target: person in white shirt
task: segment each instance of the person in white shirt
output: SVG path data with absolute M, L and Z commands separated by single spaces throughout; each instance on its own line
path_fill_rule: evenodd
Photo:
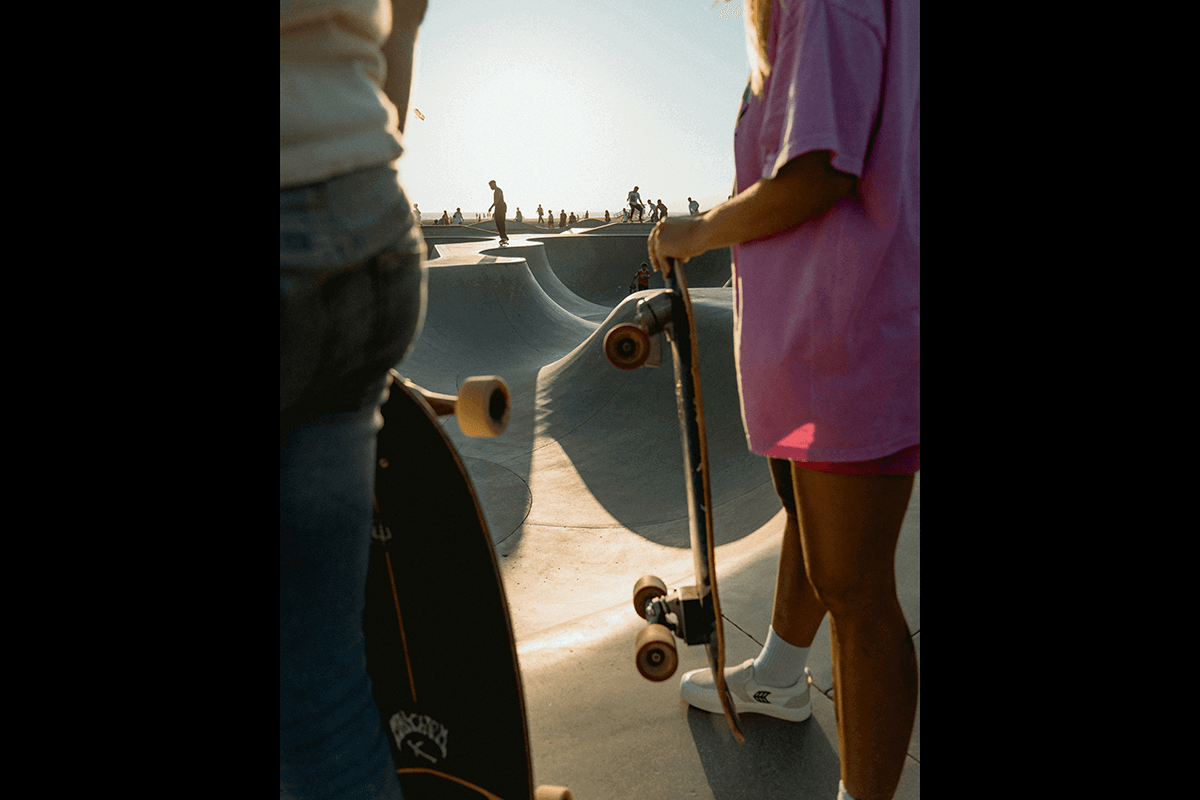
M 630 205 L 629 221 L 632 222 L 634 212 L 636 211 L 639 216 L 639 221 L 642 221 L 643 207 L 641 203 L 640 196 L 638 191 L 639 187 L 635 186 L 632 191 L 628 193 L 627 200 Z

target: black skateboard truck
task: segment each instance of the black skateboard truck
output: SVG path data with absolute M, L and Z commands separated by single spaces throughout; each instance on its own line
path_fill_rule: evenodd
M 678 636 L 688 645 L 706 644 L 713 641 L 716 633 L 715 617 L 711 604 L 703 603 L 696 586 L 684 586 L 671 591 L 658 576 L 645 575 L 635 583 L 633 598 L 635 611 L 649 624 L 639 633 L 635 646 L 637 666 L 640 674 L 650 681 L 663 681 L 672 677 L 678 667 L 678 657 L 674 637 Z

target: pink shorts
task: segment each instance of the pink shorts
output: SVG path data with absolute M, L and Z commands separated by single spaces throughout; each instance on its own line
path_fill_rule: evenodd
M 859 462 L 833 462 L 793 461 L 797 466 L 814 471 L 837 474 L 862 476 L 885 475 L 914 475 L 920 468 L 920 445 L 918 444 L 879 459 Z

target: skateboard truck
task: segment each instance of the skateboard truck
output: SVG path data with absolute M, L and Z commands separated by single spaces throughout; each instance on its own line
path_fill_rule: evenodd
M 648 624 L 639 634 L 635 647 L 637 667 L 641 675 L 651 681 L 663 681 L 672 677 L 678 665 L 678 657 L 673 636 L 681 637 L 688 645 L 707 644 L 713 641 L 716 632 L 715 619 L 711 605 L 703 603 L 696 586 L 684 586 L 670 592 L 661 578 L 646 574 L 634 585 L 634 609 Z

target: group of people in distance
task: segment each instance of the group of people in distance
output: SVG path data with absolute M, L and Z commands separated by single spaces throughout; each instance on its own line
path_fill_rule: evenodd
M 454 215 L 450 215 L 444 209 L 442 217 L 433 222 L 434 225 L 461 225 L 465 224 L 461 209 L 459 206 Z M 589 212 L 585 211 L 582 216 L 578 216 L 573 212 L 569 214 L 563 208 L 560 213 L 558 227 L 566 227 L 580 220 L 589 218 Z M 551 228 L 555 228 L 555 218 L 552 212 L 548 216 L 540 204 L 538 210 L 538 224 L 543 224 Z M 524 222 L 524 216 L 518 206 L 514 218 L 514 222 Z M 414 214 L 417 218 L 421 219 L 421 213 L 417 204 L 413 204 Z M 610 211 L 606 209 L 604 213 L 604 220 L 607 223 L 612 221 Z M 477 213 L 477 222 L 482 220 Z
M 641 199 L 637 185 L 627 195 L 629 210 L 622 209 L 622 222 L 632 222 L 636 213 L 639 222 L 643 222 L 646 208 Z M 653 224 L 668 218 L 668 209 L 661 198 L 651 204 L 649 221 Z M 435 221 L 434 225 L 460 225 L 465 224 L 460 206 L 452 216 L 444 209 L 442 217 Z M 590 218 L 587 210 L 580 218 L 573 212 L 569 214 L 562 208 L 557 227 L 564 228 L 580 220 Z M 494 189 L 495 198 L 489 212 L 494 206 L 499 214 L 503 214 L 503 192 L 493 181 L 488 184 Z M 548 216 L 540 203 L 538 209 L 538 225 L 544 224 L 551 228 L 555 228 L 555 219 L 552 211 Z M 689 214 L 699 214 L 699 203 L 689 196 L 688 201 Z M 519 223 L 524 221 L 524 216 L 518 206 L 513 220 Z M 422 214 L 414 202 L 413 207 L 415 216 L 420 219 Z M 610 212 L 606 208 L 604 218 L 605 223 L 611 222 Z

